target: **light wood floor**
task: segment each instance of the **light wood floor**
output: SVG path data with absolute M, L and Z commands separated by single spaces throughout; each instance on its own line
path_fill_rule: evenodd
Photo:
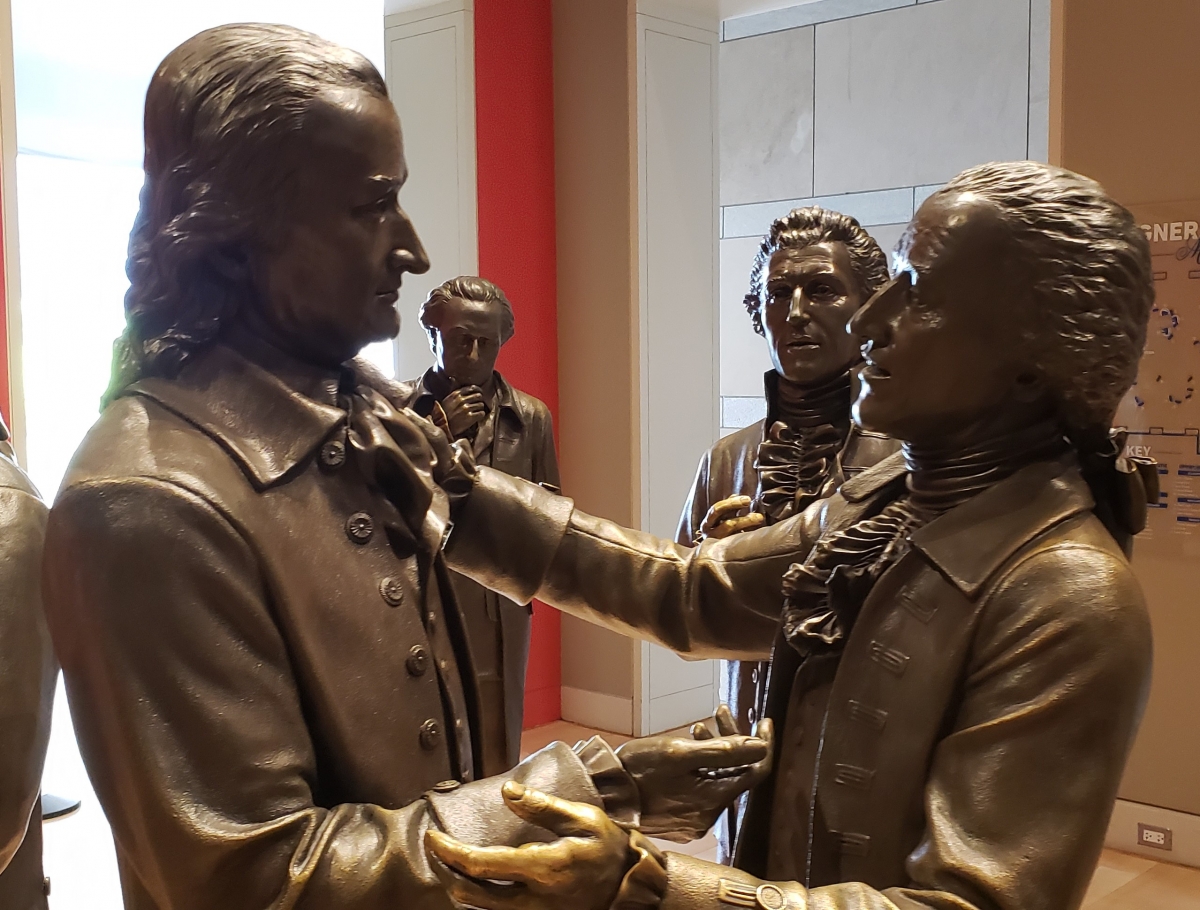
M 1200 870 L 1158 862 L 1139 856 L 1104 850 L 1083 903 L 1085 910 L 1200 910 Z M 556 740 L 561 740 L 570 744 L 590 738 L 596 731 L 563 720 L 524 732 L 522 739 L 522 754 L 526 755 Z M 664 844 L 664 848 L 716 861 L 716 843 L 711 834 L 689 845 Z M 630 738 L 616 734 L 603 733 L 605 739 L 613 745 L 619 745 Z

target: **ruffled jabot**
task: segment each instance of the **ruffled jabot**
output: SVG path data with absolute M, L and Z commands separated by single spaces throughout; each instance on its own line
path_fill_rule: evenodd
M 851 381 L 848 371 L 818 386 L 801 386 L 776 373 L 768 382 L 769 412 L 768 425 L 756 453 L 754 466 L 759 478 L 754 510 L 765 515 L 769 523 L 776 523 L 802 511 L 812 502 L 832 492 L 831 485 L 836 485 L 837 460 L 849 434 Z
M 1013 433 L 991 439 L 965 450 L 922 450 L 906 445 L 903 451 L 910 471 L 904 493 L 876 514 L 864 518 L 847 528 L 820 539 L 805 562 L 793 564 L 784 576 L 783 634 L 790 644 L 803 654 L 841 648 L 864 601 L 879 578 L 909 550 L 913 531 L 1033 462 L 1056 458 L 1069 448 L 1063 433 L 1054 421 L 1046 421 Z

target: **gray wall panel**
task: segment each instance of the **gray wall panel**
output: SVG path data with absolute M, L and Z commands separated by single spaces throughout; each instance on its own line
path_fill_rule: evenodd
M 814 29 L 800 31 L 775 34 L 722 44 L 720 48 L 720 124 L 721 204 L 727 205 L 812 195 L 813 52 Z
M 1027 154 L 1028 94 L 1029 0 L 946 0 L 816 26 L 815 195 L 942 182 L 967 166 L 986 161 L 1024 158 Z
M 723 39 L 727 41 L 807 26 L 836 19 L 867 14 L 915 4 L 916 0 L 812 0 L 802 5 L 728 20 L 723 24 Z
M 761 397 L 763 393 L 762 375 L 771 365 L 765 340 L 754 332 L 751 318 L 744 308 L 743 300 L 749 289 L 749 276 L 760 242 L 759 237 L 722 240 L 720 246 L 720 395 L 725 396 Z M 763 224 L 762 233 L 770 226 L 768 222 Z

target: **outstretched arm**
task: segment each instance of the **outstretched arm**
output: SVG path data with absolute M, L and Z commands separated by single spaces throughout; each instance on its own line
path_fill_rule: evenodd
M 624 634 L 648 638 L 691 658 L 761 659 L 769 656 L 782 606 L 782 577 L 791 563 L 804 557 L 815 540 L 821 512 L 812 510 L 778 525 L 691 548 L 582 513 L 570 500 L 481 466 L 472 489 L 461 506 L 445 553 L 449 566 L 518 602 L 539 601 Z

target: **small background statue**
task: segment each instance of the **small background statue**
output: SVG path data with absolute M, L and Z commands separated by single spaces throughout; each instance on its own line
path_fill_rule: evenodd
M 797 209 L 775 221 L 761 243 L 750 276 L 750 290 L 743 300 L 756 332 L 766 338 L 773 367 L 764 376 L 767 417 L 718 441 L 702 458 L 678 526 L 676 541 L 689 546 L 702 536 L 722 536 L 723 529 L 713 527 L 733 510 L 752 508 L 751 516 L 733 522 L 774 524 L 800 512 L 813 501 L 832 492 L 846 475 L 857 473 L 897 450 L 898 443 L 851 425 L 850 411 L 856 367 L 861 363 L 857 340 L 847 332 L 847 322 L 888 278 L 886 257 L 874 239 L 852 217 L 815 206 Z M 730 706 L 743 733 L 762 716 L 769 662 L 723 661 L 719 699 Z M 727 857 L 735 834 L 732 817 L 717 829 L 722 855 Z
M 420 320 L 427 332 L 437 363 L 418 380 L 404 384 L 406 404 L 422 415 L 432 418 L 450 437 L 470 441 L 477 462 L 558 491 L 559 477 L 550 411 L 542 401 L 510 386 L 494 367 L 501 348 L 515 332 L 513 310 L 502 289 L 480 277 L 462 276 L 434 289 L 420 311 Z M 531 624 L 530 608 L 513 602 L 464 577 L 454 575 L 454 590 L 467 622 L 467 632 L 482 703 L 484 755 L 483 775 L 497 774 L 514 765 L 519 757 L 526 669 L 528 661 Z

